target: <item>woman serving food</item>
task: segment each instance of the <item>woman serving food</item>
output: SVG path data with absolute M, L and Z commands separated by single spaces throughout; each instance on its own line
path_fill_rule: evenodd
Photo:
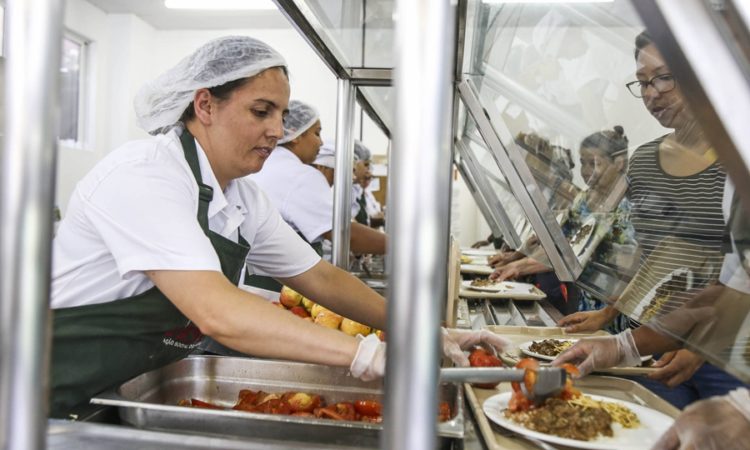
M 140 90 L 135 100 L 139 125 L 155 137 L 127 143 L 110 153 L 78 184 L 54 242 L 52 277 L 53 340 L 51 374 L 51 416 L 64 417 L 95 394 L 146 371 L 153 370 L 189 355 L 206 335 L 235 350 L 252 355 L 349 367 L 353 375 L 367 381 L 384 375 L 386 345 L 373 335 L 362 340 L 309 323 L 237 287 L 246 264 L 257 273 L 271 276 L 334 311 L 359 322 L 384 329 L 386 320 L 386 301 L 353 276 L 325 262 L 286 224 L 260 188 L 243 177 L 260 170 L 283 134 L 282 119 L 286 113 L 290 92 L 286 63 L 280 54 L 263 42 L 247 37 L 232 36 L 212 40 Z M 489 333 L 462 333 L 452 330 L 444 332 L 443 345 L 459 364 L 469 365 L 460 349 L 483 341 L 502 348 L 505 341 Z

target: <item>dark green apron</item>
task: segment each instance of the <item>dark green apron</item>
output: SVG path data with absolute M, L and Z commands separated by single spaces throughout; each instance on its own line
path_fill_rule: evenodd
M 145 372 L 156 369 L 183 358 L 196 348 L 203 336 L 197 327 L 180 312 L 155 286 L 154 287 L 138 295 L 106 303 L 54 310 L 51 380 L 51 417 L 63 417 L 75 407 L 87 403 L 92 396 Z M 249 244 L 239 235 L 238 244 L 208 229 L 208 206 L 213 196 L 212 188 L 202 183 L 194 137 L 185 129 L 181 138 L 184 154 L 198 184 L 200 194 L 197 218 L 203 230 L 210 240 L 220 260 L 222 272 L 232 283 L 237 284 L 249 250 Z
M 357 200 L 357 204 L 358 203 L 360 207 L 358 212 L 355 217 L 355 221 L 361 224 L 369 226 L 369 217 L 367 213 L 366 206 L 366 201 L 364 187 L 362 194 Z

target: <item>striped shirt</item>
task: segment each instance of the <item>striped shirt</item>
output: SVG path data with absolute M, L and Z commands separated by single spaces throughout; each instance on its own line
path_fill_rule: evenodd
M 668 302 L 658 305 L 652 305 L 658 296 L 656 288 L 668 281 L 677 273 L 689 273 L 684 289 L 702 287 L 717 279 L 723 259 L 721 249 L 724 227 L 722 200 L 726 175 L 724 170 L 717 162 L 697 174 L 682 177 L 668 174 L 661 167 L 658 150 L 663 137 L 638 147 L 630 161 L 628 172 L 629 184 L 628 197 L 632 205 L 631 220 L 641 252 L 641 266 L 634 280 L 633 292 L 627 302 L 637 317 L 647 321 L 656 312 L 664 313 L 679 306 L 688 297 L 678 292 L 673 293 Z M 649 307 L 648 300 L 652 303 L 650 316 L 644 314 Z M 635 308 L 635 302 L 640 303 L 640 308 Z

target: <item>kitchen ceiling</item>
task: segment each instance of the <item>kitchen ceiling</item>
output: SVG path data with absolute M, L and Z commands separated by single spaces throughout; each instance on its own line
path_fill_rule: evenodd
M 277 10 L 239 11 L 211 11 L 177 10 L 165 8 L 163 0 L 85 0 L 109 14 L 134 14 L 155 28 L 161 30 L 194 29 L 220 29 L 289 28 L 290 24 L 284 15 Z

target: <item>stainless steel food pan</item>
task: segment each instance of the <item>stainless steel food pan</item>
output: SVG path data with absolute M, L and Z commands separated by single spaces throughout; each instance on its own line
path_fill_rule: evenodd
M 241 389 L 261 390 L 269 392 L 300 391 L 322 395 L 328 403 L 363 399 L 382 400 L 383 392 L 380 382 L 365 383 L 351 377 L 346 369 L 282 361 L 210 356 L 192 356 L 160 369 L 146 373 L 92 399 L 92 403 L 117 406 L 123 421 L 139 428 L 231 436 L 253 437 L 261 439 L 280 439 L 310 443 L 353 444 L 365 447 L 378 445 L 378 434 L 383 425 L 378 424 L 250 413 L 230 410 L 212 410 L 177 406 L 180 400 L 194 398 L 229 407 L 234 405 Z M 439 390 L 440 401 L 448 401 L 452 409 L 452 419 L 438 425 L 438 435 L 444 438 L 462 438 L 464 429 L 463 399 L 460 387 L 455 384 L 443 384 Z

